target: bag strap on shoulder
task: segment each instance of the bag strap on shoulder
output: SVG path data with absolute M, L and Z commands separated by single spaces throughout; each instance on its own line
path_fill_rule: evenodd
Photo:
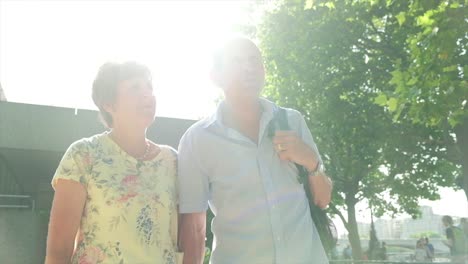
M 331 251 L 333 247 L 335 247 L 337 242 L 336 229 L 331 220 L 328 216 L 326 212 L 314 204 L 311 192 L 309 186 L 309 179 L 307 170 L 301 165 L 295 163 L 298 170 L 298 175 L 299 181 L 303 184 L 305 192 L 309 202 L 310 211 L 312 220 L 316 227 L 323 245 L 327 252 Z M 268 128 L 270 137 L 274 136 L 276 130 L 291 130 L 288 120 L 287 115 L 287 109 L 277 106 L 276 106 L 273 113 L 273 118 L 270 123 Z
M 273 117 L 273 122 L 276 123 L 276 127 L 280 129 L 281 130 L 291 130 L 288 119 L 286 109 L 282 107 L 276 106 Z M 295 164 L 298 170 L 299 175 L 299 179 L 301 183 L 306 183 L 308 174 L 306 169 L 301 165 L 300 165 L 296 163 Z M 270 135 L 274 136 L 274 131 L 275 130 L 271 131 L 271 125 L 270 128 Z

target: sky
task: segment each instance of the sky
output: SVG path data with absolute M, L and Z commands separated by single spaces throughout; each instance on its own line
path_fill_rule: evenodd
M 157 116 L 197 119 L 210 113 L 215 106 L 215 99 L 219 98 L 220 92 L 210 81 L 209 72 L 213 47 L 225 37 L 235 32 L 233 28 L 249 19 L 246 10 L 249 1 L 68 1 L 26 1 L 0 0 L 0 80 L 9 101 L 76 108 L 96 109 L 90 97 L 91 84 L 99 66 L 108 61 L 118 61 L 135 60 L 147 65 L 153 73 L 158 103 Z
M 9 101 L 25 103 L 88 109 L 96 109 L 91 100 L 91 84 L 99 66 L 108 61 L 136 60 L 147 65 L 151 69 L 155 83 L 155 91 L 157 99 L 157 115 L 161 116 L 192 119 L 198 119 L 207 115 L 215 109 L 215 101 L 220 95 L 218 88 L 214 87 L 209 78 L 209 71 L 211 63 L 211 52 L 218 42 L 235 32 L 236 25 L 248 23 L 252 18 L 246 11 L 250 1 L 229 0 L 219 1 L 107 1 L 70 1 L 26 1 L 0 0 L 0 82 Z M 436 214 L 446 214 L 468 217 L 468 205 L 463 192 L 450 189 L 441 189 L 441 200 L 434 202 L 421 200 L 421 205 L 431 205 Z M 364 212 L 357 216 L 360 221 L 366 222 L 370 219 L 364 203 L 358 207 Z

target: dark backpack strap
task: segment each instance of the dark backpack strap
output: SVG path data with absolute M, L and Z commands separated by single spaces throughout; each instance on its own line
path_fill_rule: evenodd
M 288 121 L 286 109 L 281 107 L 277 107 L 276 118 L 279 125 L 280 130 L 289 130 L 291 129 Z
M 329 252 L 336 244 L 336 238 L 332 229 L 335 230 L 333 223 L 327 215 L 325 211 L 314 204 L 313 199 L 313 195 L 310 191 L 309 184 L 309 179 L 307 170 L 301 165 L 295 163 L 298 170 L 299 181 L 303 184 L 304 190 L 309 201 L 309 204 L 311 216 L 319 234 L 321 241 L 326 251 Z M 270 123 L 268 128 L 270 137 L 274 136 L 276 130 L 291 130 L 288 120 L 287 116 L 287 112 L 285 108 L 279 107 L 277 106 L 274 110 L 273 118 Z
M 270 138 L 274 137 L 276 131 L 279 130 L 290 130 L 290 127 L 288 122 L 286 110 L 285 109 L 281 107 L 275 106 L 273 110 L 273 117 L 268 126 L 268 131 Z
M 278 124 L 278 128 L 281 130 L 291 130 L 288 120 L 286 109 L 282 107 L 276 107 L 275 116 L 274 118 Z M 307 182 L 308 178 L 307 179 L 308 174 L 307 170 L 301 165 L 295 163 L 299 173 L 299 179 L 301 183 L 303 183 Z

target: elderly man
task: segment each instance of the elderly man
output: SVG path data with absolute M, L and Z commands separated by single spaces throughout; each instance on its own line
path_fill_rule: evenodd
M 184 135 L 179 146 L 179 181 L 180 211 L 182 215 L 181 232 L 181 245 L 185 254 L 184 263 L 201 263 L 203 259 L 206 224 L 206 211 L 209 206 L 215 216 L 211 228 L 214 235 L 213 250 L 210 261 L 214 264 L 237 263 L 269 264 L 274 263 L 311 263 L 324 264 L 328 261 L 316 229 L 311 219 L 307 198 L 302 185 L 298 181 L 298 172 L 295 163 L 307 168 L 316 204 L 321 207 L 326 207 L 330 201 L 332 188 L 330 179 L 320 172 L 322 168 L 320 157 L 312 136 L 301 114 L 295 110 L 287 109 L 286 114 L 291 131 L 278 131 L 271 137 L 267 129 L 278 107 L 271 102 L 259 96 L 264 84 L 265 73 L 261 53 L 253 42 L 245 38 L 233 38 L 226 42 L 216 54 L 212 74 L 213 81 L 224 91 L 225 99 L 213 115 L 194 124 Z

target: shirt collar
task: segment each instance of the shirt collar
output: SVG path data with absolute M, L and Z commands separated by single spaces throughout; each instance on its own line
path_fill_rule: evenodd
M 204 128 L 206 128 L 214 126 L 224 127 L 222 111 L 225 106 L 225 102 L 223 99 L 223 101 L 219 103 L 216 110 L 208 119 L 204 126 Z M 274 103 L 264 98 L 260 97 L 259 101 L 263 109 L 262 117 L 261 118 L 261 122 L 265 122 L 269 123 L 269 121 L 273 118 L 274 112 L 277 107 Z
M 223 117 L 222 114 L 222 110 L 225 104 L 225 103 L 224 99 L 223 101 L 219 103 L 215 112 L 209 117 L 208 117 L 207 121 L 204 126 L 204 128 L 206 128 L 217 125 L 220 126 L 222 126 L 222 121 Z

